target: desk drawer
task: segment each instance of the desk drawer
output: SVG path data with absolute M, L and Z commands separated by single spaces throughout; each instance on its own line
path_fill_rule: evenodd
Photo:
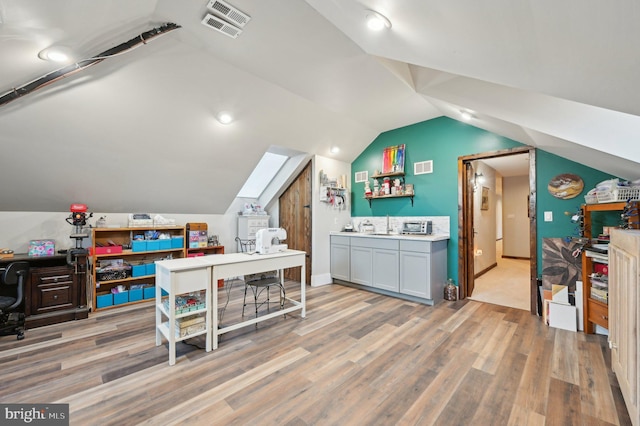
M 30 299 L 31 315 L 41 314 L 57 310 L 68 309 L 75 306 L 76 294 L 76 286 L 74 280 L 72 268 L 65 266 L 50 268 L 42 268 L 34 269 L 31 275 L 31 286 Z
M 593 323 L 601 326 L 608 329 L 608 307 L 599 303 L 593 301 L 590 299 L 587 301 L 588 305 L 588 320 Z

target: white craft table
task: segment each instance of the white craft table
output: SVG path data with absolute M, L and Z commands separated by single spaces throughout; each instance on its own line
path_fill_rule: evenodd
M 207 338 L 206 351 L 217 349 L 219 335 L 301 309 L 301 317 L 306 317 L 305 251 L 287 250 L 271 254 L 263 254 L 235 253 L 160 261 L 156 262 L 156 304 L 161 306 L 161 288 L 168 292 L 170 303 L 174 301 L 177 294 L 185 293 L 184 289 L 202 289 L 205 285 L 208 293 L 206 311 L 207 319 Z M 218 298 L 217 283 L 219 279 L 225 279 L 272 270 L 279 270 L 301 266 L 300 301 L 286 297 L 293 306 L 261 316 L 243 321 L 223 328 L 218 328 Z M 169 332 L 164 335 L 169 340 L 170 350 L 170 366 L 175 362 L 175 331 L 171 325 L 175 317 L 170 318 Z M 156 313 L 157 330 L 161 330 L 161 317 L 163 313 L 159 307 Z M 161 333 L 156 331 L 156 345 L 161 345 Z M 282 273 L 280 280 L 284 280 Z

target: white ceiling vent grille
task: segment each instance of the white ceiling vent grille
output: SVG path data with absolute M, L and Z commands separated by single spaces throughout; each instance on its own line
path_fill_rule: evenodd
M 368 171 L 361 171 L 355 173 L 355 183 L 365 182 L 368 181 Z
M 207 6 L 207 8 L 214 12 L 216 14 L 226 19 L 231 23 L 236 25 L 241 28 L 243 28 L 251 18 L 250 16 L 239 10 L 233 6 L 226 2 L 221 0 L 210 0 Z
M 433 160 L 427 160 L 429 161 L 418 162 L 414 163 L 414 175 L 426 174 L 433 173 Z
M 230 37 L 235 39 L 238 35 L 242 33 L 242 30 L 241 30 L 221 19 L 211 14 L 207 14 L 202 21 L 202 24 L 209 27 Z

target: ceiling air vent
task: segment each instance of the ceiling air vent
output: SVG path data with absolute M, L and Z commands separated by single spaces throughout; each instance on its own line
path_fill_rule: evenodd
M 361 171 L 355 173 L 355 183 L 366 182 L 368 179 L 368 171 Z
M 236 25 L 242 29 L 251 18 L 250 16 L 239 10 L 233 6 L 226 2 L 221 0 L 210 0 L 208 4 L 207 3 L 207 8 L 214 12 L 216 14 L 224 18 L 231 23 Z
M 202 21 L 204 25 L 209 27 L 230 37 L 235 39 L 242 31 L 234 26 L 219 18 L 211 14 L 207 14 Z
M 427 160 L 429 161 L 418 162 L 414 163 L 414 175 L 433 173 L 433 160 Z

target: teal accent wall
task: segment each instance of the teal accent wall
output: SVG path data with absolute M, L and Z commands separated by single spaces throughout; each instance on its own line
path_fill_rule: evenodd
M 382 168 L 382 150 L 389 146 L 406 144 L 405 175 L 406 183 L 413 183 L 415 188 L 414 207 L 408 198 L 373 200 L 370 207 L 368 201 L 364 199 L 364 183 L 353 183 L 351 210 L 352 216 L 450 216 L 451 238 L 448 244 L 448 275 L 458 282 L 458 194 L 457 167 L 458 157 L 524 146 L 518 142 L 446 117 L 434 119 L 386 132 L 379 135 L 351 164 L 353 174 L 360 171 L 368 171 L 370 176 Z M 602 172 L 537 149 L 537 162 L 538 270 L 539 275 L 542 267 L 541 255 L 542 237 L 565 237 L 573 234 L 575 226 L 563 212 L 575 212 L 584 200 L 583 195 L 597 183 L 611 177 Z M 547 183 L 555 176 L 562 173 L 573 173 L 582 177 L 585 183 L 584 193 L 571 200 L 558 200 L 547 192 Z M 433 173 L 413 176 L 413 162 L 433 160 Z M 554 222 L 543 222 L 543 211 L 553 211 Z

